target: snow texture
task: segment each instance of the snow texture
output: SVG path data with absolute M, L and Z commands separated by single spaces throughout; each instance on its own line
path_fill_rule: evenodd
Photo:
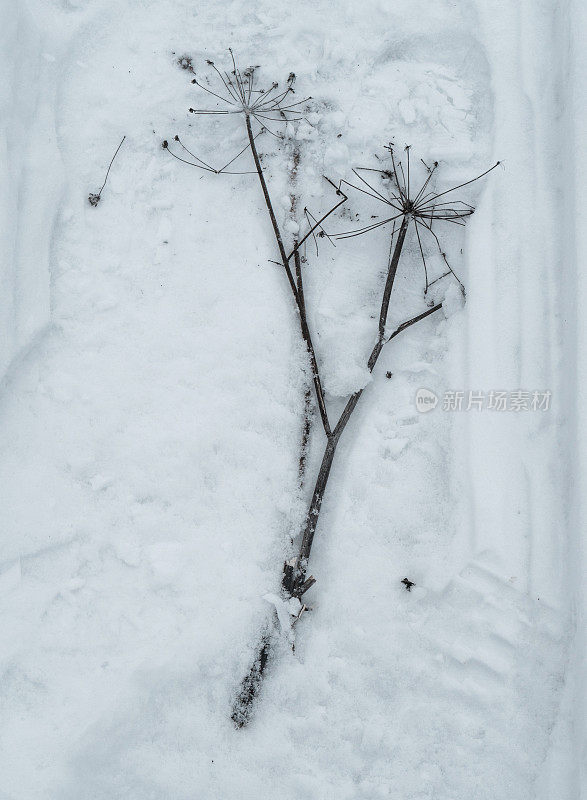
M 2 25 L 0 33 L 0 179 L 3 189 L 0 204 L 0 291 L 2 298 L 2 310 L 0 314 L 0 379 L 16 357 L 22 354 L 50 323 L 50 265 L 53 235 L 61 193 L 63 171 L 55 131 L 55 113 L 57 81 L 56 56 L 46 50 L 47 38 L 24 3 L 14 3 L 2 0 L 0 7 Z
M 176 800 L 278 797 L 282 800 L 576 800 L 587 797 L 585 474 L 585 321 L 576 306 L 585 296 L 585 237 L 577 226 L 582 201 L 586 11 L 578 0 L 338 0 L 260 1 L 228 0 L 0 0 L 1 331 L 0 466 L 3 535 L 0 540 L 0 800 Z M 431 293 L 447 306 L 388 344 L 372 376 L 364 365 L 374 339 L 389 241 L 386 229 L 331 245 L 326 237 L 307 242 L 305 272 L 309 317 L 331 409 L 357 388 L 367 388 L 339 446 L 310 562 L 317 582 L 304 599 L 313 608 L 295 624 L 296 647 L 269 670 L 252 724 L 237 732 L 229 719 L 232 700 L 272 606 L 287 629 L 294 613 L 278 596 L 280 566 L 302 521 L 309 488 L 298 490 L 298 456 L 307 365 L 291 301 L 255 175 L 205 174 L 174 161 L 160 144 L 178 133 L 204 160 L 222 165 L 245 143 L 236 120 L 187 114 L 202 98 L 176 61 L 186 54 L 204 76 L 206 57 L 224 64 L 229 46 L 269 84 L 295 73 L 297 93 L 314 97 L 313 111 L 294 134 L 301 154 L 296 187 L 315 217 L 337 199 L 323 176 L 349 179 L 354 165 L 374 166 L 390 140 L 427 161 L 440 160 L 438 187 L 461 183 L 501 158 L 503 165 L 462 195 L 478 209 L 465 228 L 445 225 L 442 244 L 467 288 L 467 303 L 446 278 Z M 551 390 L 549 412 L 417 412 L 414 397 L 420 387 L 442 396 L 447 390 Z M 289 243 L 307 221 L 289 219 L 291 148 L 267 134 L 259 140 L 270 189 Z M 400 266 L 387 329 L 425 309 L 418 242 L 409 237 Z M 346 231 L 382 212 L 363 194 L 349 190 L 349 203 L 330 227 Z M 123 135 L 125 139 L 98 207 L 89 204 Z M 308 472 L 317 470 L 322 439 L 314 426 Z M 443 267 L 434 242 L 426 242 L 430 268 L 438 275 Z

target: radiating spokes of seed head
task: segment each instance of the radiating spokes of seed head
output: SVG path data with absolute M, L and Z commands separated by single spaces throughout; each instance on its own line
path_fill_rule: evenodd
M 274 81 L 269 87 L 263 87 L 257 82 L 259 66 L 251 66 L 241 69 L 238 65 L 231 48 L 229 48 L 230 60 L 229 69 L 221 69 L 211 60 L 205 60 L 210 72 L 200 77 L 190 68 L 193 76 L 191 83 L 206 93 L 210 99 L 210 107 L 189 107 L 189 113 L 196 115 L 213 115 L 224 116 L 240 114 L 256 121 L 260 127 L 254 138 L 264 133 L 268 133 L 280 140 L 284 135 L 280 129 L 280 125 L 302 120 L 310 97 L 299 100 L 294 99 L 295 92 L 294 87 L 296 77 L 294 73 L 290 73 L 283 86 Z M 218 174 L 251 174 L 248 172 L 236 172 L 227 170 L 250 146 L 250 142 L 221 168 L 215 168 L 190 151 L 176 134 L 174 138 L 183 152 L 179 155 L 169 148 L 169 143 L 165 140 L 162 145 L 173 156 L 181 161 L 204 171 L 208 171 Z
M 244 114 L 256 119 L 259 125 L 275 135 L 271 125 L 302 120 L 304 117 L 304 108 L 311 97 L 298 100 L 294 99 L 295 74 L 291 73 L 283 86 L 274 81 L 269 87 L 261 87 L 258 82 L 258 66 L 249 66 L 243 69 L 239 68 L 232 50 L 229 49 L 232 70 L 219 69 L 213 61 L 206 60 L 215 80 L 210 80 L 208 75 L 201 78 L 197 75 L 192 79 L 192 83 L 214 98 L 214 108 L 189 108 L 191 114 L 212 115 Z
M 389 153 L 389 165 L 385 168 L 356 167 L 352 170 L 358 182 L 340 181 L 348 186 L 386 205 L 392 212 L 389 217 L 356 229 L 335 234 L 335 238 L 344 239 L 362 235 L 392 223 L 390 260 L 399 219 L 405 219 L 410 225 L 413 221 L 425 275 L 425 295 L 434 283 L 449 275 L 453 275 L 464 293 L 464 286 L 450 265 L 437 234 L 433 228 L 434 222 L 445 222 L 464 226 L 466 218 L 474 213 L 474 207 L 464 201 L 452 199 L 451 193 L 473 183 L 486 175 L 499 165 L 499 161 L 486 171 L 467 181 L 440 192 L 431 188 L 440 163 L 435 162 L 430 166 L 420 159 L 426 171 L 425 179 L 414 187 L 414 176 L 411 161 L 411 146 L 406 146 L 404 160 L 398 159 L 393 143 L 389 143 L 385 148 Z M 445 273 L 432 281 L 428 281 L 428 269 L 421 237 L 424 232 L 431 235 L 447 269 Z M 375 185 L 375 177 L 379 175 L 379 185 Z

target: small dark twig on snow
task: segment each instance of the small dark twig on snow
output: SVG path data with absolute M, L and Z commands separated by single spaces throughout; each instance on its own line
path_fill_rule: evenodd
M 104 181 L 101 187 L 97 193 L 89 193 L 88 200 L 91 206 L 96 207 L 100 201 L 102 192 L 106 184 L 113 163 L 126 137 L 124 135 L 114 154 L 108 167 Z

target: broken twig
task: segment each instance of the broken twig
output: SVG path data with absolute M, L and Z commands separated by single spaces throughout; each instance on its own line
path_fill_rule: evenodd
M 114 154 L 108 167 L 104 181 L 101 187 L 97 193 L 89 193 L 88 200 L 91 206 L 96 207 L 100 201 L 102 192 L 105 186 L 108 179 L 111 168 L 116 157 L 122 145 L 125 140 L 126 136 L 123 137 Z

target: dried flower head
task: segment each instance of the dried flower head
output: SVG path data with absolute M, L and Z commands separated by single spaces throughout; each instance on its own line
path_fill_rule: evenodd
M 389 168 L 379 169 L 364 167 L 354 168 L 353 172 L 363 186 L 357 185 L 345 180 L 341 182 L 385 204 L 395 212 L 390 217 L 354 230 L 337 234 L 337 238 L 343 239 L 361 235 L 393 222 L 391 240 L 392 244 L 399 219 L 406 228 L 413 222 L 424 268 L 426 281 L 425 294 L 433 283 L 450 274 L 456 279 L 464 292 L 464 287 L 450 265 L 437 234 L 433 229 L 433 222 L 447 222 L 458 225 L 465 225 L 464 219 L 473 214 L 475 209 L 472 205 L 459 200 L 451 200 L 448 196 L 453 192 L 478 180 L 500 165 L 499 161 L 489 169 L 472 179 L 443 191 L 437 193 L 429 188 L 434 175 L 439 166 L 437 161 L 431 167 L 421 160 L 428 175 L 416 190 L 412 191 L 412 180 L 410 160 L 410 146 L 405 147 L 406 159 L 406 168 L 396 157 L 394 146 L 391 142 L 385 149 L 388 150 L 391 163 Z M 428 279 L 428 271 L 420 234 L 425 232 L 432 236 L 447 269 L 445 273 L 431 283 Z M 363 176 L 367 172 L 379 175 L 381 184 L 378 188 Z
M 279 139 L 283 138 L 282 132 L 272 127 L 304 119 L 304 107 L 311 98 L 307 97 L 301 100 L 290 102 L 290 95 L 294 94 L 293 87 L 296 77 L 293 72 L 289 74 L 284 87 L 280 88 L 279 83 L 274 81 L 268 88 L 260 88 L 257 82 L 258 66 L 250 66 L 241 70 L 237 65 L 232 49 L 228 48 L 232 64 L 232 70 L 220 70 L 211 59 L 206 59 L 206 64 L 211 67 L 214 74 L 215 81 L 195 75 L 191 83 L 208 94 L 213 100 L 211 107 L 203 108 L 189 107 L 189 113 L 196 115 L 243 115 L 248 127 L 254 119 L 260 127 L 253 137 L 256 138 L 266 132 Z M 247 172 L 235 172 L 227 170 L 250 146 L 250 142 L 221 168 L 215 168 L 188 149 L 176 134 L 173 139 L 179 144 L 183 152 L 181 156 L 164 144 L 165 149 L 175 158 L 198 169 L 219 174 L 250 174 Z
M 289 102 L 290 95 L 294 93 L 295 73 L 289 74 L 285 87 L 280 88 L 279 83 L 274 81 L 268 88 L 259 87 L 257 83 L 258 66 L 250 66 L 241 70 L 237 65 L 232 49 L 229 49 L 232 63 L 232 70 L 219 70 L 211 59 L 206 62 L 216 73 L 217 86 L 213 89 L 208 86 L 209 82 L 194 76 L 192 83 L 215 98 L 215 108 L 189 108 L 191 114 L 243 114 L 255 119 L 261 127 L 276 135 L 266 123 L 285 123 L 303 119 L 303 107 L 312 97 L 307 97 L 299 101 Z

